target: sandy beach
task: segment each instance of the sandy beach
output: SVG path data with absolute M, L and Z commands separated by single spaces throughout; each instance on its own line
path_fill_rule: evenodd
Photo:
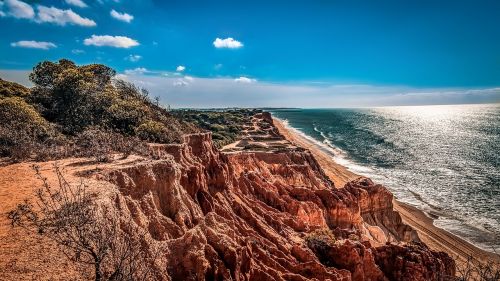
M 433 219 L 418 209 L 405 203 L 394 200 L 394 208 L 399 212 L 402 217 L 404 222 L 414 228 L 418 233 L 421 240 L 434 250 L 446 252 L 460 263 L 464 261 L 469 257 L 473 257 L 481 261 L 489 261 L 500 262 L 500 256 L 483 250 L 460 238 L 444 230 L 433 225 Z M 361 177 L 350 171 L 345 167 L 336 163 L 331 155 L 320 148 L 319 146 L 287 126 L 279 119 L 273 118 L 275 125 L 283 136 L 292 143 L 296 145 L 310 150 L 317 160 L 329 178 L 334 182 L 336 187 L 341 187 L 348 181 Z

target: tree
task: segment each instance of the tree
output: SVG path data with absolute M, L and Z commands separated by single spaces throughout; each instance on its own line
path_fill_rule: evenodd
M 55 242 L 68 258 L 82 267 L 84 271 L 91 267 L 95 281 L 106 280 L 149 280 L 154 279 L 152 269 L 160 251 L 149 252 L 146 248 L 145 233 L 138 228 L 131 220 L 125 221 L 121 219 L 118 213 L 105 206 L 99 205 L 95 202 L 95 194 L 88 192 L 86 185 L 82 184 L 73 187 L 67 182 L 59 168 L 55 165 L 55 170 L 59 184 L 59 188 L 53 188 L 40 173 L 39 169 L 35 166 L 36 175 L 43 183 L 42 187 L 36 194 L 37 201 L 36 206 L 27 200 L 9 213 L 8 216 L 13 226 L 20 226 L 44 236 Z
M 72 61 L 63 59 L 56 63 L 46 61 L 38 64 L 30 75 L 30 79 L 36 86 L 32 90 L 31 101 L 39 105 L 43 115 L 47 120 L 61 124 L 64 133 L 68 133 L 72 134 L 82 131 L 85 127 L 102 123 L 102 120 L 106 118 L 106 111 L 111 106 L 114 96 L 114 89 L 110 81 L 116 73 L 113 69 L 103 65 L 95 64 L 80 66 L 75 65 Z

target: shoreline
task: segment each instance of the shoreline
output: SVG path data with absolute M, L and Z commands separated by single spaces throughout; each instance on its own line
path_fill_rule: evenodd
M 421 240 L 433 250 L 446 252 L 451 256 L 456 259 L 459 264 L 466 261 L 470 256 L 482 262 L 500 262 L 500 256 L 484 250 L 461 238 L 443 229 L 436 227 L 433 223 L 433 219 L 417 208 L 395 199 L 393 201 L 394 208 L 401 216 L 404 222 L 416 230 Z M 287 140 L 300 147 L 310 150 L 326 174 L 334 183 L 337 188 L 341 187 L 347 182 L 362 176 L 356 174 L 345 167 L 337 163 L 329 153 L 320 148 L 317 144 L 291 129 L 286 126 L 282 120 L 273 116 L 273 122 L 280 132 Z

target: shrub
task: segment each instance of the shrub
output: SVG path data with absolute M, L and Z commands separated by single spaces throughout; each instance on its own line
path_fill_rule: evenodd
M 49 135 L 51 130 L 50 124 L 43 118 L 40 115 L 33 106 L 25 102 L 22 98 L 16 97 L 0 98 L 0 120 L 2 120 L 2 125 L 18 129 L 32 132 L 34 136 L 43 138 Z
M 125 158 L 134 153 L 141 155 L 149 155 L 148 145 L 136 137 L 126 136 L 108 129 L 104 129 L 99 127 L 90 127 L 78 135 L 75 140 L 77 153 L 74 154 L 85 157 L 91 157 L 100 162 L 110 162 L 113 158 L 113 153 L 122 153 L 124 158 Z
M 113 151 L 111 142 L 113 141 L 113 136 L 104 130 L 98 127 L 90 127 L 81 133 L 77 135 L 76 140 L 77 145 L 79 146 L 80 156 L 89 157 L 93 157 L 96 161 L 101 162 L 107 162 L 111 161 L 113 156 L 112 153 Z
M 328 228 L 321 228 L 323 229 L 318 229 L 314 231 L 307 234 L 305 238 L 307 244 L 309 248 L 315 249 L 322 248 L 326 248 L 331 247 L 335 245 L 336 239 L 334 233 Z
M 124 219 L 121 214 L 105 205 L 96 203 L 96 195 L 90 192 L 83 182 L 74 186 L 68 183 L 59 168 L 55 166 L 59 186 L 54 187 L 49 184 L 46 178 L 42 177 L 37 167 L 35 167 L 37 177 L 42 181 L 42 187 L 36 194 L 36 205 L 26 200 L 7 214 L 13 227 L 21 226 L 30 231 L 41 235 L 53 241 L 67 258 L 80 267 L 82 275 L 87 278 L 86 273 L 91 272 L 95 281 L 108 280 L 152 280 L 156 279 L 152 269 L 160 251 L 150 251 L 142 245 L 146 242 L 146 232 L 142 230 L 133 223 L 132 219 Z
M 23 98 L 27 97 L 30 93 L 29 89 L 19 84 L 12 82 L 6 81 L 0 78 L 0 98 L 9 97 L 19 97 Z
M 456 281 L 496 281 L 500 280 L 500 264 L 499 260 L 495 261 L 482 262 L 471 256 L 469 256 L 465 262 L 457 266 L 456 276 L 449 279 Z M 458 256 L 455 260 L 459 260 Z
M 165 125 L 159 122 L 148 120 L 137 127 L 135 131 L 137 136 L 142 139 L 145 140 L 153 142 L 167 142 L 168 140 L 168 136 L 167 129 Z
M 114 102 L 108 109 L 107 111 L 110 117 L 111 126 L 119 131 L 130 135 L 134 134 L 134 128 L 141 124 L 147 116 L 148 108 L 143 105 L 141 101 L 135 100 L 123 100 L 119 99 Z
M 26 103 L 22 98 L 16 97 L 10 97 L 6 98 L 0 98 L 0 120 L 3 120 L 0 124 L 0 155 L 11 157 L 12 160 L 19 161 L 30 157 L 36 149 L 36 147 L 56 136 L 56 134 L 51 124 L 41 117 L 34 107 Z
M 0 156 L 8 156 L 15 160 L 21 160 L 36 155 L 37 160 L 71 156 L 90 156 L 99 161 L 109 161 L 111 152 L 123 152 L 125 156 L 134 153 L 145 154 L 145 145 L 140 139 L 161 143 L 179 142 L 183 134 L 200 131 L 197 126 L 176 117 L 150 99 L 148 91 L 125 81 L 113 79 L 116 71 L 104 65 L 94 64 L 79 66 L 69 60 L 63 59 L 56 62 L 45 61 L 36 65 L 30 75 L 30 79 L 35 86 L 29 89 L 18 84 L 0 80 L 0 152 Z
M 309 248 L 313 251 L 322 264 L 329 266 L 334 266 L 333 261 L 331 258 L 331 250 L 335 248 L 336 239 L 334 233 L 328 228 L 324 228 L 322 229 L 318 229 L 314 231 L 307 234 L 305 238 L 306 243 Z
M 94 64 L 82 66 L 77 66 L 72 62 L 68 60 L 61 60 L 57 63 L 54 63 L 46 61 L 38 64 L 30 75 L 30 79 L 35 85 L 32 91 L 30 101 L 36 104 L 41 108 L 43 116 L 50 121 L 58 123 L 62 126 L 62 131 L 67 134 L 74 134 L 83 131 L 87 126 L 96 125 L 101 125 L 105 120 L 106 114 L 106 110 L 112 103 L 114 96 L 113 88 L 110 82 L 115 73 L 112 69 L 104 65 Z

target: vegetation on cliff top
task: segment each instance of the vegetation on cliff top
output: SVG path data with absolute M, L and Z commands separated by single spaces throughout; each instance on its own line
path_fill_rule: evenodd
M 29 89 L 16 83 L 0 80 L 0 142 L 0 155 L 19 160 L 42 154 L 59 157 L 79 155 L 90 150 L 81 148 L 79 140 L 86 137 L 91 133 L 101 132 L 113 150 L 120 149 L 125 141 L 134 143 L 124 147 L 136 147 L 139 142 L 156 142 L 171 143 L 180 142 L 182 134 L 199 131 L 198 127 L 174 116 L 167 110 L 151 99 L 147 91 L 127 82 L 115 78 L 116 71 L 104 65 L 94 64 L 79 66 L 69 60 L 63 59 L 56 62 L 44 61 L 35 66 L 29 78 L 35 87 Z M 98 155 L 101 151 L 93 153 Z
M 62 59 L 57 62 L 44 61 L 36 65 L 29 77 L 34 87 L 28 88 L 16 83 L 0 79 L 0 157 L 8 157 L 18 161 L 34 157 L 38 160 L 76 156 L 94 157 L 100 161 L 108 161 L 110 152 L 137 153 L 145 153 L 145 142 L 170 143 L 179 143 L 183 134 L 192 133 L 204 130 L 212 132 L 215 145 L 220 147 L 235 141 L 241 133 L 244 126 L 257 111 L 245 109 L 217 110 L 179 110 L 171 111 L 159 105 L 158 100 L 150 97 L 148 91 L 128 82 L 116 78 L 114 70 L 102 64 L 92 64 L 79 66 L 70 60 Z
M 180 119 L 181 119 L 194 124 L 203 129 L 212 132 L 212 137 L 215 144 L 218 148 L 236 141 L 244 129 L 244 125 L 251 125 L 250 121 L 252 116 L 261 111 L 256 109 L 238 109 L 216 110 L 194 110 L 191 109 L 187 110 L 177 110 L 172 113 Z

